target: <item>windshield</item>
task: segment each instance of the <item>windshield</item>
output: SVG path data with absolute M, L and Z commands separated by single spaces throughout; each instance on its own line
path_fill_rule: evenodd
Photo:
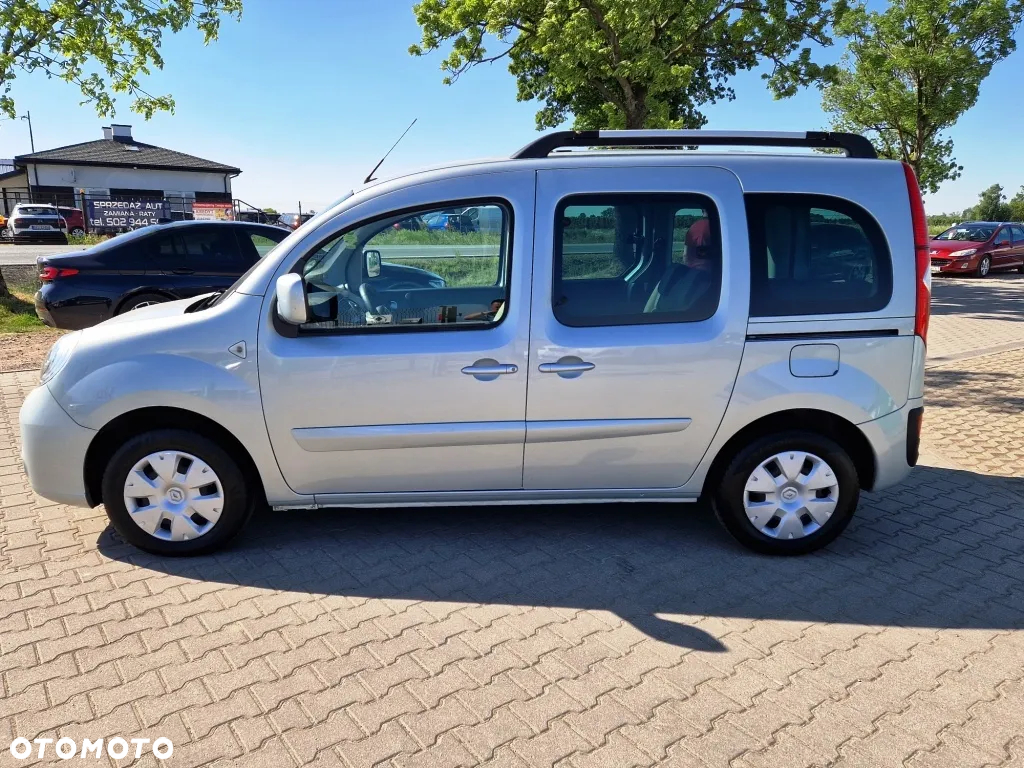
M 17 213 L 21 215 L 32 216 L 56 216 L 58 211 L 54 208 L 43 206 L 25 206 L 23 207 L 19 207 Z
M 935 240 L 958 241 L 984 242 L 992 237 L 996 229 L 994 226 L 984 225 L 965 224 L 952 227 L 936 236 Z

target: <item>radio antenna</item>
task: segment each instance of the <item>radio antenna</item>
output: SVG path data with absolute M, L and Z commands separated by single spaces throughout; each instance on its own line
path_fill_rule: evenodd
M 373 169 L 364 180 L 364 185 L 374 180 L 373 176 L 394 149 L 414 125 L 418 118 L 415 118 L 388 151 L 374 167 Z

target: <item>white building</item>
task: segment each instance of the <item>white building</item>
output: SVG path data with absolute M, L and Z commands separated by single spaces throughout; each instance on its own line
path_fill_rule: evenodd
M 83 198 L 124 200 L 162 198 L 170 200 L 172 210 L 189 211 L 192 201 L 212 202 L 232 200 L 231 179 L 242 172 L 239 168 L 137 141 L 132 136 L 130 125 L 114 125 L 103 128 L 103 139 L 13 157 L 14 169 L 0 175 L 0 213 L 7 213 L 18 201 L 55 202 L 62 205 L 79 206 Z

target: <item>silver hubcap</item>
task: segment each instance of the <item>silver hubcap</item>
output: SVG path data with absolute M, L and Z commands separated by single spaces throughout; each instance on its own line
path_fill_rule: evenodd
M 136 304 L 132 307 L 130 311 L 133 311 L 145 307 L 156 305 L 161 302 L 153 301 L 143 301 Z
M 201 459 L 182 451 L 166 451 L 148 455 L 135 464 L 124 482 L 124 504 L 133 521 L 151 536 L 168 541 L 183 541 L 196 538 L 208 532 L 216 525 L 224 506 L 224 495 L 222 485 L 214 471 Z
M 990 263 L 987 259 L 983 259 L 979 266 L 979 271 L 982 276 L 987 275 L 989 271 L 990 267 Z
M 831 467 L 822 459 L 810 453 L 799 451 L 787 451 L 772 456 L 760 464 L 749 477 L 744 490 L 744 510 L 752 525 L 763 534 L 779 539 L 798 539 L 816 532 L 826 523 L 835 510 L 839 496 L 838 481 Z

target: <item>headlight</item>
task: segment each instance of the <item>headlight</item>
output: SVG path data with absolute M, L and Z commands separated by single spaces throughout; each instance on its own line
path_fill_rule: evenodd
M 81 337 L 81 332 L 77 331 L 63 336 L 52 346 L 43 365 L 40 378 L 40 383 L 45 384 L 56 376 L 65 366 L 69 360 Z
M 972 256 L 978 251 L 972 248 L 953 252 L 948 256 L 953 259 L 966 258 Z

